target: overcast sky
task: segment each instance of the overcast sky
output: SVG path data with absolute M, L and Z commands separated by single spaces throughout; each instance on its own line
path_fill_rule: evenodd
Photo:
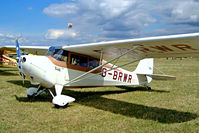
M 0 45 L 14 44 L 14 38 L 19 36 L 21 45 L 58 45 L 77 44 L 112 40 L 136 38 L 151 36 L 165 35 L 185 33 L 199 32 L 199 0 L 0 0 Z M 74 28 L 70 29 L 67 28 L 68 23 L 72 23 Z

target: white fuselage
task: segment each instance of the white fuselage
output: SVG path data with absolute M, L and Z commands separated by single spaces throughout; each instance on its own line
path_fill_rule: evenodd
M 74 82 L 70 83 L 69 82 L 75 78 L 85 73 L 85 72 L 68 68 L 58 66 L 52 63 L 50 59 L 46 56 L 24 56 L 21 58 L 26 58 L 24 62 L 21 63 L 23 73 L 25 74 L 26 78 L 30 80 L 32 84 L 39 84 L 44 87 L 48 88 L 52 88 L 56 85 L 62 85 L 66 87 L 79 87 L 100 86 L 109 86 L 130 85 L 142 85 L 146 83 L 148 83 L 146 79 L 140 79 L 135 72 L 130 72 L 120 68 L 113 70 L 105 72 L 105 71 L 111 69 L 104 66 L 102 69 L 103 73 L 99 75 L 99 74 L 90 73 Z

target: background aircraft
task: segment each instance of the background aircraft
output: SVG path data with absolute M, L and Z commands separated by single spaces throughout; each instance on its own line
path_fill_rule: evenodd
M 0 47 L 0 66 L 6 66 L 13 67 L 17 66 L 17 59 L 16 61 L 17 54 L 15 48 L 9 48 L 9 46 L 5 46 L 7 47 Z M 38 50 L 34 49 L 36 50 L 26 49 L 25 51 L 27 52 L 24 52 L 24 51 L 23 47 L 21 52 L 20 50 L 20 54 L 23 55 L 44 55 L 46 51 Z M 32 54 L 33 52 L 35 54 Z M 32 53 L 30 53 L 31 51 Z

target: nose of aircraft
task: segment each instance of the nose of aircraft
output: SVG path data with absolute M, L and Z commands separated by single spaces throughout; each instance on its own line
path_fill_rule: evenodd
M 22 69 L 22 62 L 23 64 L 26 60 L 26 58 L 25 57 L 21 58 L 23 57 L 17 57 L 17 67 L 19 71 L 19 72 L 23 79 L 25 79 L 25 75 Z
M 24 73 L 25 76 L 30 74 L 29 73 L 29 72 L 31 68 L 30 64 L 31 63 L 27 61 L 27 57 L 23 56 L 22 55 L 20 62 L 21 60 L 20 66 L 19 64 L 18 68 L 21 69 L 20 75 L 22 72 L 22 76 Z
M 37 77 L 44 74 L 46 72 L 44 68 L 42 67 L 43 65 L 43 58 L 38 56 L 22 56 L 21 59 L 21 68 L 23 73 L 31 79 L 37 76 Z
M 21 66 L 22 72 L 25 76 L 26 78 L 31 79 L 29 80 L 33 83 L 41 83 L 46 85 L 46 87 L 48 83 L 48 86 L 51 82 L 50 79 L 46 76 L 47 72 L 49 72 L 51 68 L 51 63 L 47 57 L 43 56 L 34 56 L 26 55 L 21 57 Z

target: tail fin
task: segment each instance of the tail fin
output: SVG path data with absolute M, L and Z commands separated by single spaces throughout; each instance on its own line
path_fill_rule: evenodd
M 135 71 L 135 73 L 140 74 L 153 74 L 154 59 L 152 58 L 145 58 L 147 59 L 140 60 L 140 61 Z
M 152 78 L 146 75 L 153 74 L 154 60 L 153 58 L 147 58 L 142 60 L 141 60 L 138 65 L 134 72 L 137 74 L 139 83 L 141 86 L 141 84 L 145 85 L 151 82 L 152 80 Z

